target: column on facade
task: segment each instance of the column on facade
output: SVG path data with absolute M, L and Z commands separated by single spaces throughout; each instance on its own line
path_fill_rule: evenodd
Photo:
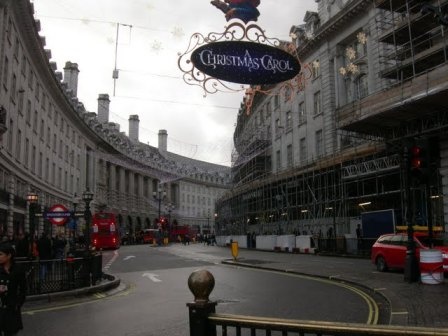
M 117 197 L 116 182 L 117 184 L 116 166 L 110 162 L 109 167 L 109 179 L 107 187 L 108 200 L 107 203 L 111 206 L 115 206 L 115 205 L 117 201 Z
M 137 200 L 137 206 L 139 213 L 144 207 L 144 189 L 143 191 L 144 185 L 144 177 L 140 174 L 138 174 L 137 177 L 137 196 L 136 194 Z
M 119 207 L 122 209 L 127 209 L 126 202 L 126 187 L 125 174 L 125 170 L 123 167 L 119 167 L 119 173 L 118 171 L 119 177 L 118 175 L 119 181 L 119 188 L 118 192 L 119 196 Z
M 137 197 L 136 198 L 135 189 L 135 179 L 134 181 L 135 174 L 133 171 L 129 170 L 128 173 L 129 182 L 128 180 L 129 187 L 128 200 L 128 206 L 129 210 L 133 210 L 136 209 L 136 203 L 135 201 Z

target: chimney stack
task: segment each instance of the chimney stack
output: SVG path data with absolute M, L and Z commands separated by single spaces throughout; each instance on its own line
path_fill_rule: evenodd
M 168 138 L 167 131 L 165 130 L 159 130 L 158 137 L 158 148 L 160 152 L 166 152 L 167 150 L 167 136 Z
M 132 142 L 139 142 L 139 119 L 138 115 L 130 115 L 129 118 L 129 137 Z
M 101 124 L 110 122 L 109 121 L 109 107 L 110 103 L 109 96 L 108 94 L 99 94 L 98 99 L 98 120 Z
M 74 97 L 77 97 L 78 77 L 79 72 L 77 63 L 66 62 L 64 69 L 64 76 L 63 83 L 67 83 L 67 89 L 71 91 Z

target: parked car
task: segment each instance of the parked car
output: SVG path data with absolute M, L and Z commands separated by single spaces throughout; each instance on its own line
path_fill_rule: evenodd
M 371 262 L 376 265 L 377 270 L 382 272 L 391 269 L 404 269 L 406 256 L 408 235 L 405 233 L 398 233 L 394 234 L 387 234 L 380 236 L 372 246 L 371 255 Z M 416 256 L 418 261 L 420 258 L 420 249 L 429 249 L 429 236 L 425 233 L 416 232 L 414 235 L 414 240 L 416 248 Z M 433 249 L 437 249 L 442 251 L 444 272 L 448 272 L 448 246 L 445 246 L 443 240 L 437 237 L 433 239 Z

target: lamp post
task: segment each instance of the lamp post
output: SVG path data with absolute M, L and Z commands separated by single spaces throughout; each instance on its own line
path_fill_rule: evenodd
M 75 193 L 73 197 L 72 203 L 73 203 L 72 223 L 71 232 L 71 249 L 74 249 L 75 245 L 76 234 L 77 228 L 77 218 L 76 216 L 77 206 L 79 202 L 79 200 L 76 193 Z
M 88 188 L 82 193 L 82 198 L 85 203 L 85 213 L 84 213 L 86 224 L 86 232 L 85 236 L 86 250 L 86 254 L 89 254 L 90 244 L 90 224 L 91 216 L 90 207 L 90 203 L 93 199 L 93 194 Z
M 154 191 L 153 193 L 153 197 L 158 203 L 158 224 L 160 224 L 161 214 L 161 204 L 162 200 L 166 197 L 166 191 L 163 189 L 161 184 L 159 184 L 158 187 L 157 191 Z
M 29 223 L 30 237 L 30 241 L 31 251 L 33 251 L 35 231 L 35 206 L 38 202 L 38 196 L 37 194 L 33 192 L 29 192 L 27 195 L 27 200 L 29 203 Z
M 175 208 L 174 204 L 170 203 L 169 202 L 166 206 L 166 210 L 168 213 L 168 237 L 171 238 L 171 213 L 174 209 Z

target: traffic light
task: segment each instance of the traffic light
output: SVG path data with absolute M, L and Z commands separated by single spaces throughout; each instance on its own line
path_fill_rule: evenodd
M 411 176 L 412 176 L 422 182 L 428 181 L 427 180 L 429 168 L 429 149 L 426 141 L 421 141 L 416 143 L 410 147 L 409 154 L 409 169 Z

